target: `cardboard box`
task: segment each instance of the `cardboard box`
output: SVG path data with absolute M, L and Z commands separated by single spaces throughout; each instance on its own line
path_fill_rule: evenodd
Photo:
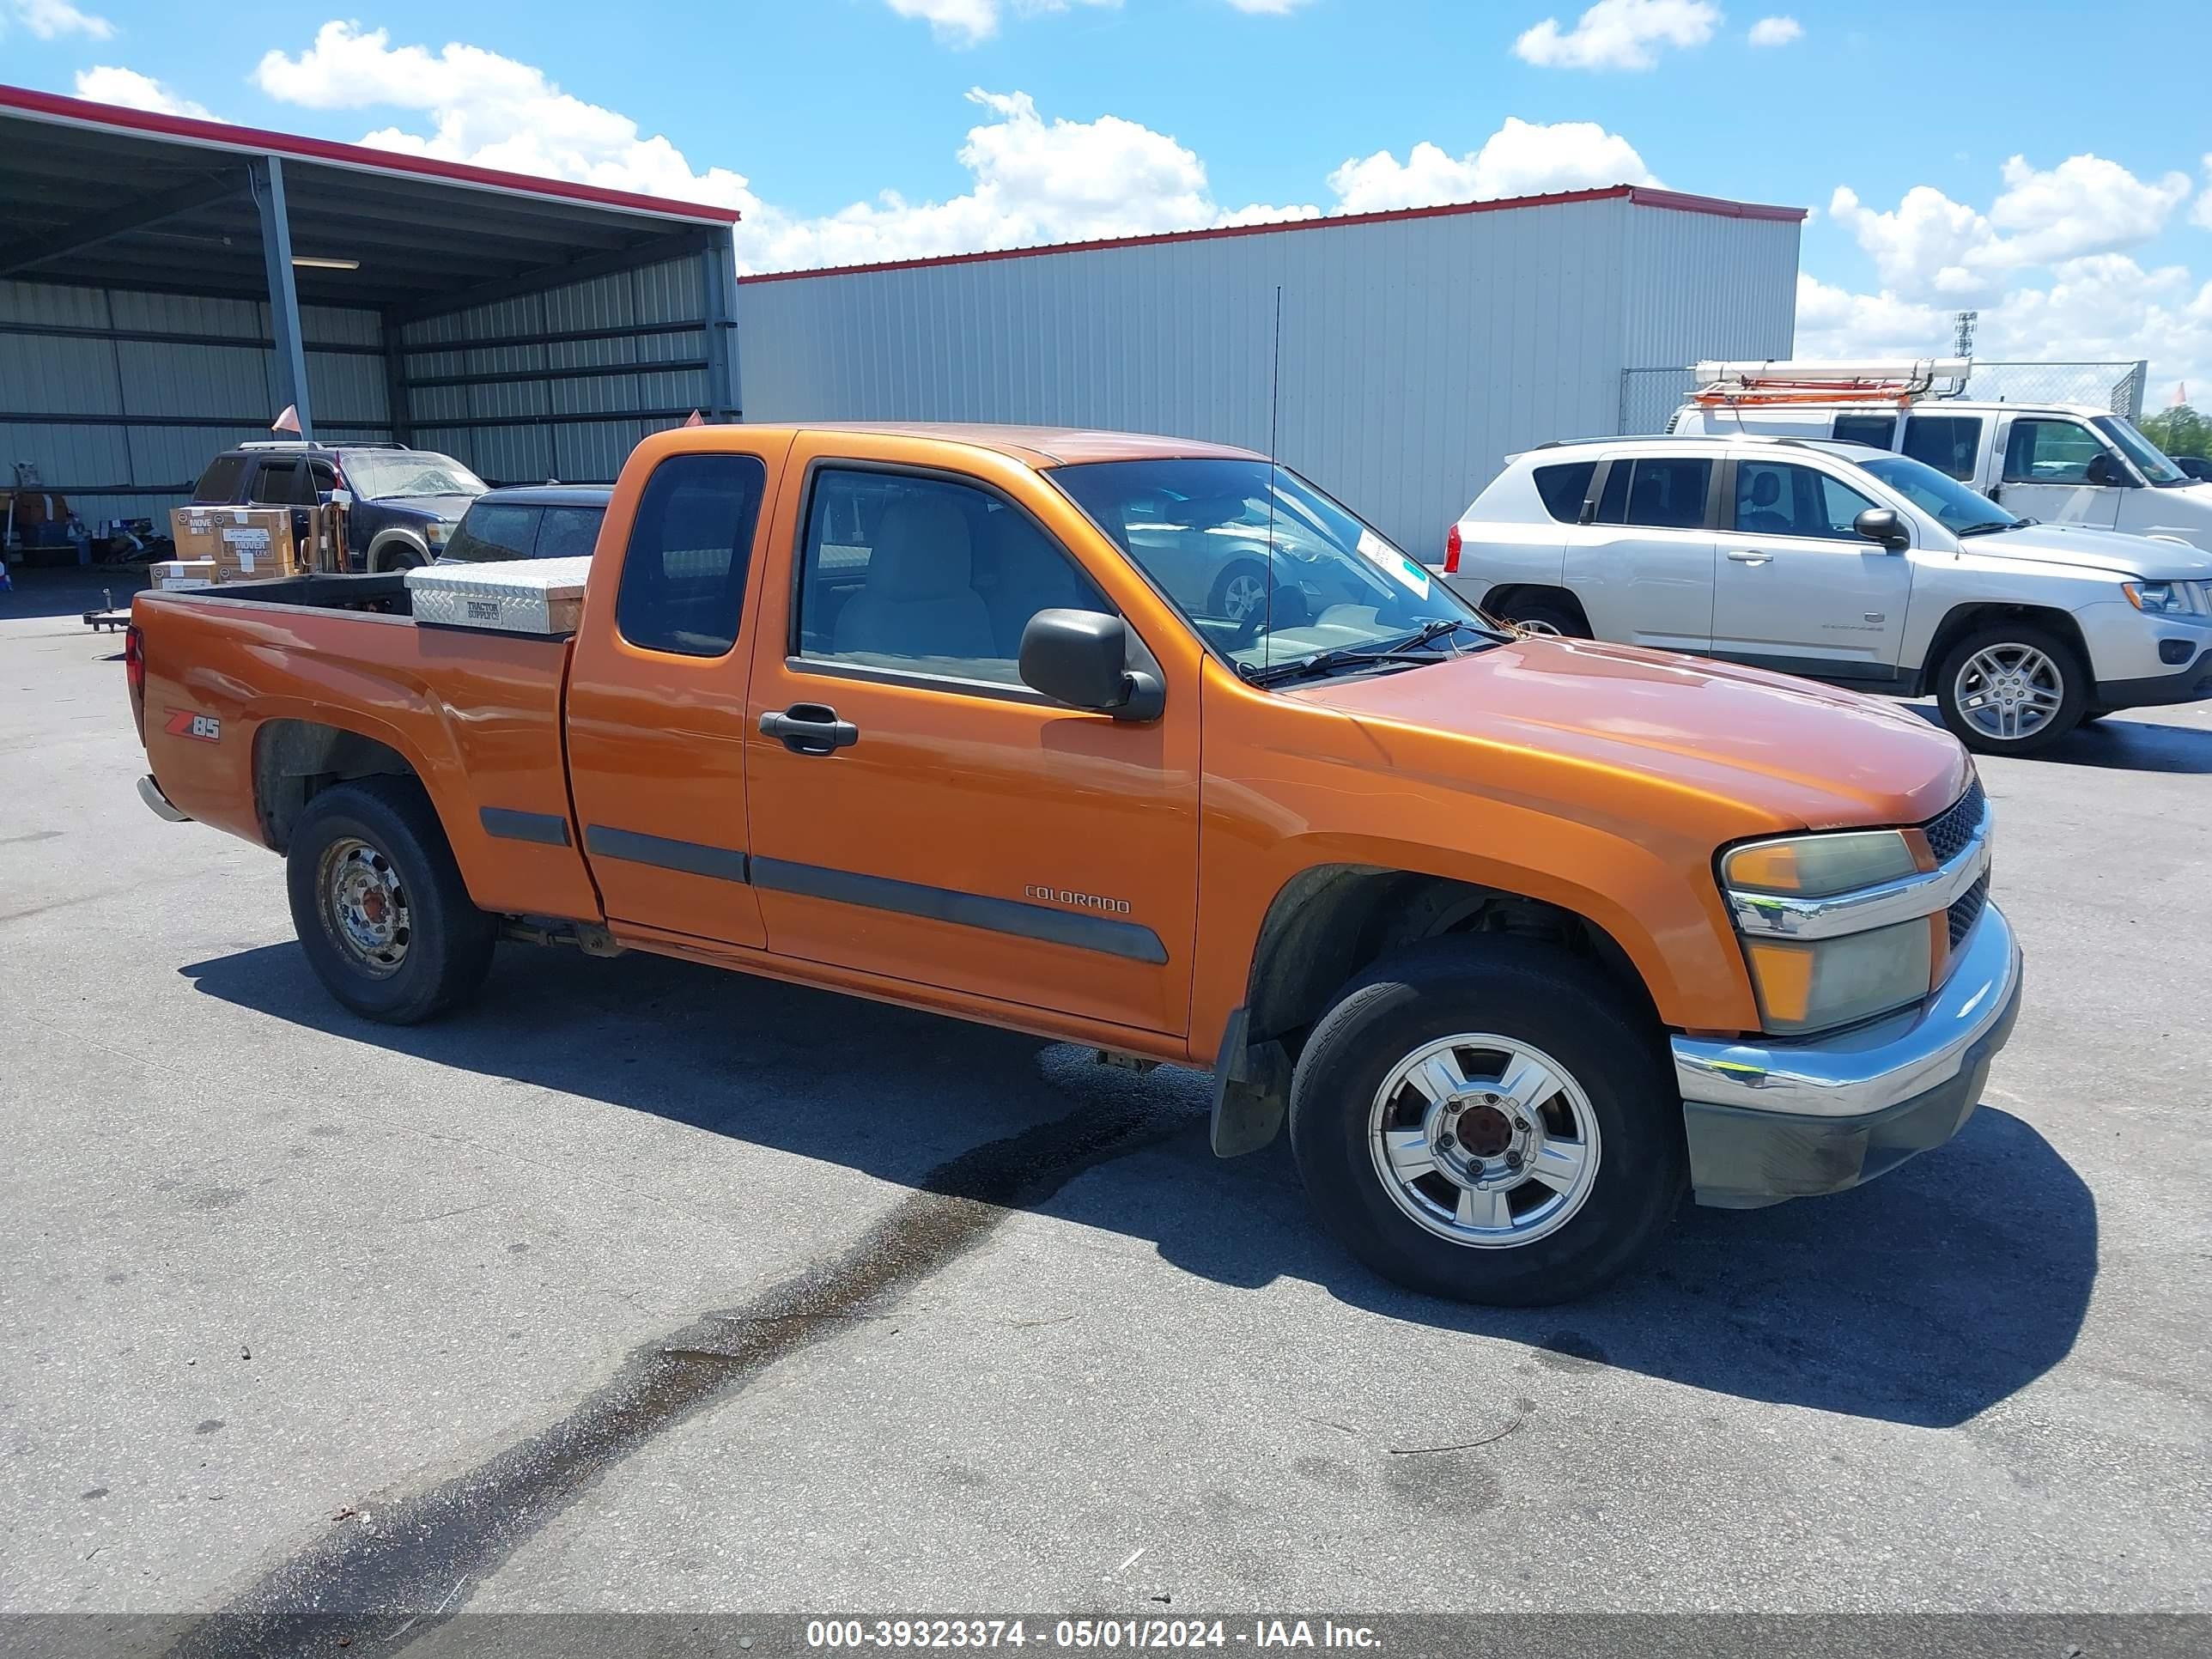
M 217 583 L 264 579 L 299 574 L 302 563 L 292 534 L 294 509 L 288 507 L 185 507 L 171 509 L 172 536 L 179 561 L 212 560 Z
M 216 562 L 211 559 L 159 561 L 148 566 L 150 584 L 155 589 L 165 591 L 195 588 L 213 585 L 216 579 Z

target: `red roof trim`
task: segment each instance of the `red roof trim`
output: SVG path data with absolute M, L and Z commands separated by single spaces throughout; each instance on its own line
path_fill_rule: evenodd
M 186 140 L 202 145 L 293 157 L 364 171 L 408 174 L 492 190 L 647 213 L 655 216 L 723 224 L 739 222 L 738 210 L 651 196 L 224 123 L 132 109 L 12 86 L 0 85 L 0 112 L 12 111 L 56 122 Z
M 872 273 L 1045 256 L 1525 209 L 1603 200 L 1625 199 L 1632 204 L 1727 217 L 1802 222 L 1806 210 L 1754 204 L 1624 185 L 1594 189 L 1247 225 L 1231 226 L 919 258 L 849 265 L 757 273 L 740 277 L 743 283 L 772 283 L 843 274 Z

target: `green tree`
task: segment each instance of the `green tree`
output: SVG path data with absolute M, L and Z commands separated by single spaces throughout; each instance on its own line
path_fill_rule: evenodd
M 2139 428 L 2166 453 L 2172 456 L 2193 456 L 2212 459 L 2212 421 L 2188 404 L 2179 404 L 2138 421 Z

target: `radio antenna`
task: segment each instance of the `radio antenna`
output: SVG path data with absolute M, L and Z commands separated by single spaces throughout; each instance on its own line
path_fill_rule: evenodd
M 1267 549 L 1265 564 L 1264 629 L 1267 643 L 1262 656 L 1265 662 L 1272 663 L 1273 599 L 1274 591 L 1273 561 L 1275 555 L 1275 513 L 1279 446 L 1279 370 L 1281 336 L 1282 286 L 1279 283 L 1274 289 L 1270 386 L 1268 464 L 1266 483 L 1267 504 Z

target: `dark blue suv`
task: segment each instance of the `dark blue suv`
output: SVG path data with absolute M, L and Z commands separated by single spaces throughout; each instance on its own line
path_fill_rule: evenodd
M 427 563 L 440 555 L 471 501 L 489 487 L 467 468 L 447 455 L 394 444 L 331 445 L 282 441 L 246 443 L 216 457 L 194 487 L 192 503 L 202 506 L 290 506 L 301 510 L 297 532 L 305 533 L 304 510 L 343 490 L 351 498 L 347 517 L 347 566 L 356 571 L 393 570 Z
M 440 562 L 465 562 L 591 556 L 612 492 L 611 485 L 544 485 L 495 488 L 471 502 L 462 522 L 446 544 Z

